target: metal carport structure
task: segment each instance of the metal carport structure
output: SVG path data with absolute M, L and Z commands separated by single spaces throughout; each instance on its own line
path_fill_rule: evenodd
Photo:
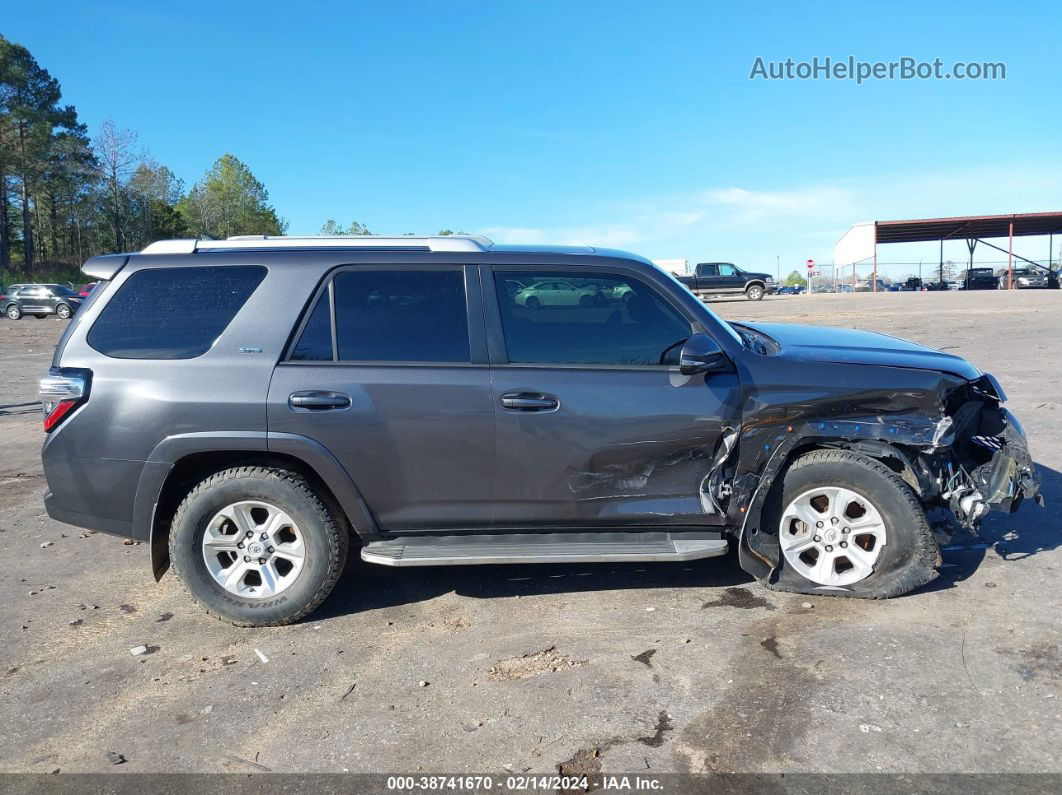
M 837 242 L 835 249 L 835 263 L 841 265 L 853 264 L 873 258 L 874 267 L 872 290 L 877 290 L 877 248 L 878 244 L 915 242 L 940 241 L 940 264 L 939 279 L 943 283 L 943 244 L 945 240 L 965 239 L 967 243 L 972 267 L 974 249 L 978 243 L 1008 254 L 1008 289 L 1013 284 L 1014 258 L 1036 267 L 1054 273 L 1051 251 L 1054 235 L 1062 232 L 1062 212 L 1039 213 L 1023 213 L 871 222 L 852 226 Z M 1013 253 L 1013 241 L 1016 236 L 1049 236 L 1049 254 L 1047 267 Z M 985 238 L 1005 238 L 1009 239 L 1007 249 L 988 242 Z

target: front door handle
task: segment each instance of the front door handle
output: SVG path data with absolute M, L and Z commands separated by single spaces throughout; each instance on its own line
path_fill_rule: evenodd
M 558 409 L 560 404 L 558 397 L 539 393 L 523 392 L 511 392 L 503 395 L 500 401 L 503 408 L 520 411 L 552 411 Z
M 288 403 L 292 411 L 321 411 L 345 409 L 351 407 L 351 400 L 349 396 L 341 393 L 314 390 L 291 393 Z

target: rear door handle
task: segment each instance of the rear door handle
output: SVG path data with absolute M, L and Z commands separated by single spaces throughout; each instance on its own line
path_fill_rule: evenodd
M 559 399 L 555 396 L 537 393 L 525 392 L 511 392 L 503 395 L 500 401 L 503 408 L 520 411 L 552 411 L 558 409 L 560 404 Z
M 349 396 L 341 393 L 322 391 L 303 391 L 292 393 L 289 398 L 289 407 L 294 411 L 321 411 L 345 409 L 351 407 L 351 400 Z

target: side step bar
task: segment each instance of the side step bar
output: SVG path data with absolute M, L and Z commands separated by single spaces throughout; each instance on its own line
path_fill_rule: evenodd
M 716 533 L 624 532 L 430 536 L 413 536 L 372 542 L 362 548 L 361 556 L 364 561 L 389 566 L 429 566 L 497 564 L 674 561 L 684 561 L 723 555 L 727 552 L 728 542 Z

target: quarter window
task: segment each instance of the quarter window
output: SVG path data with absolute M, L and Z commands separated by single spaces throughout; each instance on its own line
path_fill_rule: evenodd
M 139 359 L 190 359 L 205 353 L 225 330 L 266 275 L 266 268 L 259 266 L 209 266 L 197 267 L 145 269 L 132 274 L 109 301 L 92 327 L 87 338 L 89 345 L 101 353 L 116 358 Z
M 540 272 L 521 272 L 497 271 L 495 277 L 508 358 L 511 363 L 605 365 L 677 365 L 679 342 L 689 337 L 692 325 L 681 314 L 648 285 L 636 279 L 619 275 L 595 275 L 558 282 L 556 274 Z

